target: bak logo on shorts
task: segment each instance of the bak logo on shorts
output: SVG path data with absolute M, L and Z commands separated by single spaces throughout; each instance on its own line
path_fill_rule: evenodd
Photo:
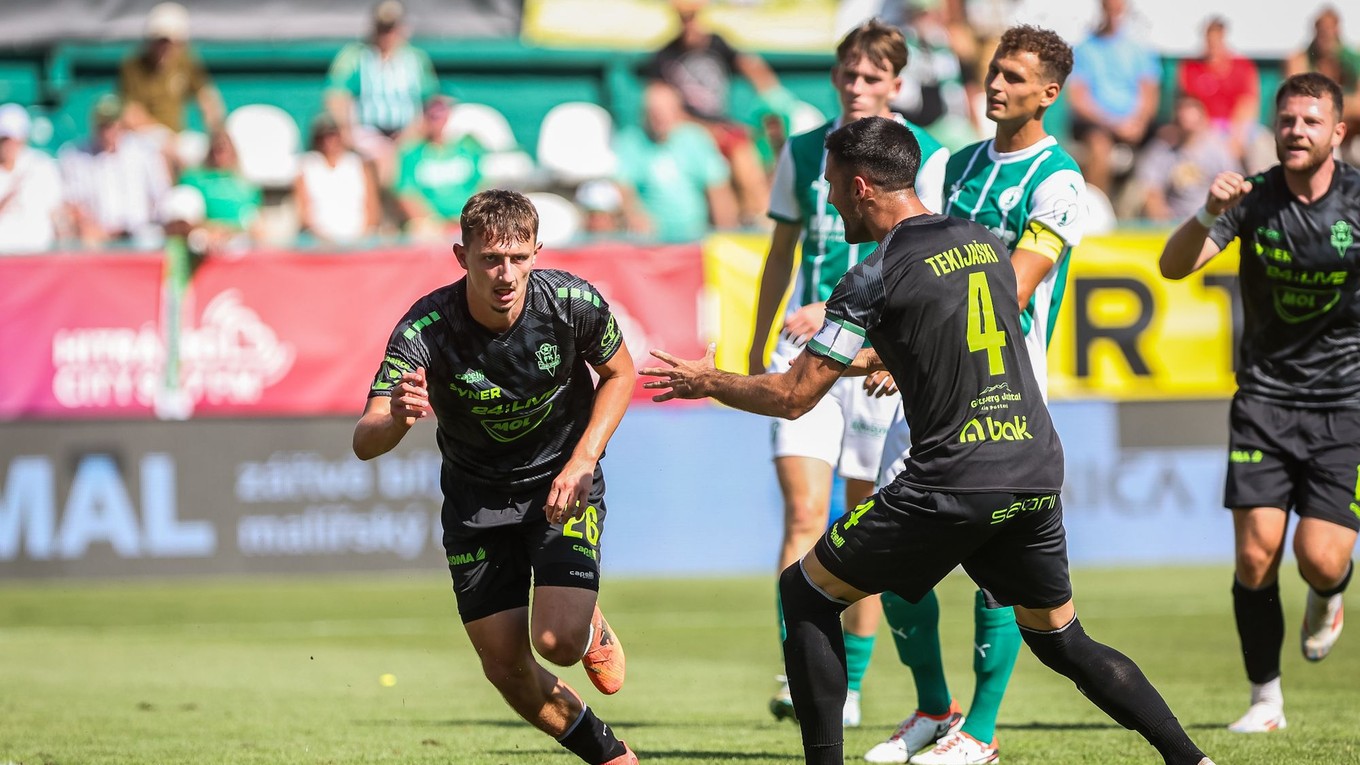
M 1262 450 L 1257 450 L 1231 450 L 1229 456 L 1229 461 L 1233 463 L 1242 464 L 1253 464 L 1260 463 L 1263 458 Z
M 455 554 L 447 556 L 448 563 L 452 566 L 465 565 L 483 561 L 488 557 L 484 548 L 480 548 L 474 553 L 465 553 Z

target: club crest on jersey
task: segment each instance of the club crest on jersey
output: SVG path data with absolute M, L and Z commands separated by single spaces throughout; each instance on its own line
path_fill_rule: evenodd
M 1344 258 L 1347 251 L 1353 243 L 1353 233 L 1350 224 L 1344 220 L 1338 220 L 1331 228 L 1331 245 L 1337 250 L 1339 257 Z
M 998 202 L 998 207 L 1003 213 L 1007 213 L 1014 209 L 1019 204 L 1024 192 L 1022 187 L 1018 186 L 1013 186 L 1003 191 L 999 197 Z
M 549 343 L 544 343 L 537 350 L 536 354 L 538 368 L 550 374 L 554 374 L 561 361 L 558 348 L 555 344 Z

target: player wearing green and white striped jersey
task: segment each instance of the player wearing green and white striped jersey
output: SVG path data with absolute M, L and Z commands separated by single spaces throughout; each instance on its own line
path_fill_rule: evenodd
M 1021 25 L 1005 32 L 986 73 L 987 117 L 997 125 L 995 138 L 970 145 L 952 156 L 946 169 L 944 213 L 984 225 L 1008 248 L 1016 275 L 1021 326 L 1041 395 L 1046 395 L 1046 350 L 1063 294 L 1072 249 L 1082 237 L 1085 185 L 1076 163 L 1043 128 L 1044 115 L 1059 93 L 1073 62 L 1070 47 L 1052 31 Z M 967 765 L 996 757 L 995 724 L 1021 641 L 1012 610 L 998 607 L 986 591 L 978 590 L 975 599 L 975 692 L 967 715 L 962 717 L 945 680 L 939 643 L 938 603 L 933 592 L 914 605 L 888 592 L 881 599 L 902 662 L 911 668 L 918 691 L 918 708 L 888 740 L 875 746 L 864 757 L 871 762 Z M 887 486 L 904 467 L 911 435 L 899 410 L 885 440 L 880 485 Z M 936 745 L 912 756 L 932 742 Z
M 900 72 L 908 57 L 901 30 L 873 19 L 848 33 L 837 48 L 837 62 L 831 73 L 841 105 L 841 114 L 818 128 L 793 137 L 782 149 L 771 190 L 770 213 L 776 224 L 761 280 L 748 370 L 754 374 L 766 371 L 766 349 L 778 308 L 796 268 L 797 279 L 769 371 L 783 371 L 823 320 L 826 300 L 843 275 L 874 250 L 871 245 L 846 244 L 842 219 L 829 201 L 825 170 L 825 136 L 839 126 L 869 116 L 894 117 L 889 104 L 901 85 Z M 852 508 L 872 492 L 881 459 L 883 439 L 900 399 L 884 374 L 865 383 L 848 379 L 841 382 L 811 411 L 794 421 L 776 420 L 773 426 L 773 456 L 784 503 L 784 530 L 779 559 L 780 571 L 798 559 L 827 527 L 834 470 L 845 479 L 846 505 Z M 848 612 L 845 621 L 851 691 L 845 705 L 844 723 L 859 725 L 859 685 L 869 662 L 880 616 L 876 597 Z M 938 210 L 948 151 L 920 129 L 908 124 L 927 158 L 915 186 L 932 210 Z M 786 685 L 779 689 L 769 706 L 777 718 L 794 716 Z M 794 254 L 801 239 L 801 260 Z M 778 621 L 783 638 L 782 610 Z

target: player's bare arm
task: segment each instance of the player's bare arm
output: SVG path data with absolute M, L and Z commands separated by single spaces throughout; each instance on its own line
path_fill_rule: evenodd
M 625 344 L 621 343 L 614 355 L 604 364 L 593 367 L 599 377 L 591 417 L 568 462 L 554 479 L 544 509 L 545 515 L 550 522 L 559 523 L 580 516 L 585 512 L 596 466 L 624 414 L 631 399 L 636 373 L 632 357 Z
M 899 390 L 891 374 L 887 372 L 885 367 L 876 350 L 871 347 L 865 347 L 858 352 L 850 365 L 844 368 L 842 377 L 864 377 L 863 388 L 865 392 L 877 398 L 896 394 Z
M 1022 308 L 1027 306 L 1038 286 L 1052 269 L 1055 263 L 1053 259 L 1042 253 L 1027 249 L 1016 247 L 1011 256 L 1011 263 L 1016 274 L 1018 303 Z
M 653 397 L 654 401 L 662 402 L 676 398 L 691 399 L 710 397 L 729 406 L 762 415 L 796 419 L 811 409 L 840 377 L 845 365 L 805 351 L 796 356 L 788 372 L 749 376 L 730 373 L 717 369 L 714 364 L 715 347 L 710 345 L 704 357 L 697 360 L 685 360 L 659 349 L 652 350 L 652 355 L 669 366 L 663 367 L 648 367 L 641 370 L 642 375 L 659 379 L 646 382 L 644 388 L 664 391 Z
M 1220 252 L 1220 247 L 1207 236 L 1214 219 L 1236 206 L 1253 189 L 1253 184 L 1237 172 L 1224 172 L 1216 176 L 1210 187 L 1203 210 L 1182 223 L 1168 239 L 1159 261 L 1160 270 L 1163 276 L 1169 279 L 1181 279 L 1197 271 Z
M 362 460 L 369 460 L 386 453 L 395 447 L 418 420 L 432 415 L 429 403 L 427 383 L 424 368 L 420 367 L 413 372 L 404 373 L 390 396 L 373 396 L 368 399 L 363 413 L 355 428 L 352 445 L 355 454 Z
M 765 370 L 765 350 L 779 305 L 792 280 L 796 247 L 801 230 L 798 224 L 777 221 L 772 235 L 770 248 L 762 272 L 757 297 L 756 313 L 748 364 L 749 374 L 759 374 Z

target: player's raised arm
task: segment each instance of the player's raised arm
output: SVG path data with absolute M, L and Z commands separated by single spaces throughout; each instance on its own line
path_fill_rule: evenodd
M 1169 238 L 1159 260 L 1160 271 L 1165 278 L 1179 280 L 1198 270 L 1221 251 L 1221 247 L 1208 234 L 1219 217 L 1236 206 L 1252 189 L 1253 183 L 1237 172 L 1224 172 L 1216 176 L 1210 188 L 1204 207 L 1193 216 L 1182 223 Z
M 422 367 L 402 375 L 391 396 L 373 395 L 367 401 L 364 412 L 355 427 L 352 444 L 354 452 L 361 460 L 369 460 L 388 452 L 398 444 L 416 421 L 431 416 L 425 371 Z

